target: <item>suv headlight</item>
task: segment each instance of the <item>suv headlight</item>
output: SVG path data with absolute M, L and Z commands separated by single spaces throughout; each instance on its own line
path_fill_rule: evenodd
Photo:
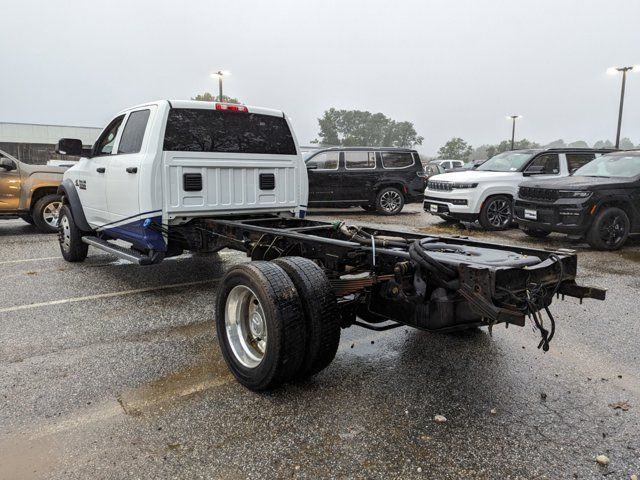
M 477 187 L 479 183 L 472 183 L 466 182 L 468 183 L 460 182 L 455 182 L 451 185 L 453 189 L 472 189 Z
M 590 197 L 592 193 L 591 191 L 569 190 L 561 190 L 558 192 L 560 198 L 586 198 Z

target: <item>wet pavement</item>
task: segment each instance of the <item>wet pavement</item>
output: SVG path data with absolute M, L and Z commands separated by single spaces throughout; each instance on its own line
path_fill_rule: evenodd
M 132 266 L 92 248 L 86 263 L 68 264 L 60 258 L 55 236 L 40 234 L 20 220 L 0 222 L 0 396 L 0 479 L 37 478 L 492 478 L 626 478 L 640 474 L 640 294 L 640 242 L 635 241 L 620 252 L 594 252 L 559 235 L 543 240 L 529 239 L 516 230 L 494 234 L 447 225 L 410 204 L 398 217 L 379 217 L 356 209 L 315 212 L 314 217 L 415 229 L 429 233 L 467 235 L 493 241 L 534 246 L 575 248 L 579 253 L 579 282 L 609 289 L 607 301 L 556 301 L 551 307 L 557 321 L 557 332 L 548 354 L 537 350 L 538 336 L 530 327 L 495 328 L 491 337 L 486 329 L 447 335 L 426 334 L 406 327 L 380 333 L 354 328 L 343 331 L 340 349 L 333 363 L 313 379 L 265 394 L 255 394 L 235 383 L 219 354 L 213 320 L 213 300 L 217 280 L 227 268 L 247 258 L 233 251 L 211 256 L 182 256 L 151 267 Z M 601 467 L 594 459 L 604 453 L 611 462 Z M 446 416 L 446 423 L 435 423 L 434 415 Z

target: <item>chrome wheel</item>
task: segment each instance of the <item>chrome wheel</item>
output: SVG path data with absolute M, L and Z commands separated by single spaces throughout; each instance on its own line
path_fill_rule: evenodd
M 60 221 L 59 230 L 59 242 L 62 248 L 65 252 L 69 252 L 71 245 L 71 231 L 69 219 L 66 215 L 63 215 Z
M 501 228 L 506 227 L 510 223 L 512 218 L 511 205 L 507 200 L 498 199 L 491 201 L 487 207 L 487 219 L 492 227 Z
M 380 205 L 383 210 L 388 213 L 394 213 L 400 209 L 402 204 L 402 200 L 401 196 L 397 191 L 393 190 L 388 190 L 383 193 L 380 198 Z
M 617 247 L 624 239 L 626 232 L 626 228 L 624 220 L 618 214 L 605 219 L 602 223 L 600 229 L 600 236 L 605 245 L 612 248 Z
M 46 224 L 54 229 L 58 227 L 59 218 L 60 212 L 62 205 L 62 201 L 55 201 L 51 202 L 45 206 L 42 212 L 42 218 Z
M 237 285 L 230 291 L 226 301 L 225 312 L 225 326 L 227 339 L 235 357 L 242 365 L 248 368 L 256 368 L 262 361 L 266 351 L 268 334 L 265 314 L 261 304 L 254 292 L 249 288 L 243 285 Z

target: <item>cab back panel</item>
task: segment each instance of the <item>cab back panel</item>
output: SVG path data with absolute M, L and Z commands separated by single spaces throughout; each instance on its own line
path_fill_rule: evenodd
M 218 214 L 232 214 L 258 212 L 284 212 L 298 207 L 299 177 L 296 170 L 300 168 L 300 159 L 296 154 L 288 158 L 278 155 L 214 153 L 190 152 L 164 152 L 163 157 L 164 179 L 164 210 L 168 217 L 201 215 L 205 213 Z M 190 182 L 184 179 L 187 174 L 192 179 L 201 177 L 201 190 L 189 190 Z

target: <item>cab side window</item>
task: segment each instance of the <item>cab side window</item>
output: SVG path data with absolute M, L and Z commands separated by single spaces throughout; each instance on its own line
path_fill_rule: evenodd
M 339 158 L 339 152 L 323 152 L 314 156 L 306 162 L 306 166 L 316 166 L 316 170 L 335 170 L 338 168 Z
M 557 154 L 545 154 L 539 156 L 532 161 L 530 165 L 526 168 L 525 172 L 532 174 L 543 174 L 552 175 L 559 174 L 560 170 L 560 165 L 559 158 Z
M 140 152 L 146 128 L 150 113 L 150 109 L 144 109 L 130 113 L 123 131 L 121 139 L 118 148 L 118 153 L 129 154 Z
M 113 120 L 107 127 L 103 133 L 96 142 L 93 149 L 93 156 L 108 155 L 112 153 L 116 137 L 125 115 L 121 115 Z

